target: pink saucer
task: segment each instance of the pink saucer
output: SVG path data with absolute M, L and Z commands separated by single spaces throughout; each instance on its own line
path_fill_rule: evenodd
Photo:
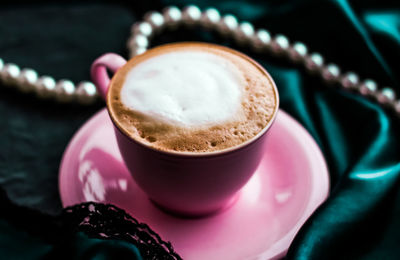
M 304 128 L 285 112 L 280 111 L 273 126 L 265 148 L 265 156 L 257 171 L 241 191 L 234 205 L 220 214 L 204 218 L 194 219 L 186 219 L 172 216 L 158 209 L 137 186 L 126 169 L 118 149 L 112 124 L 105 108 L 91 118 L 74 136 L 64 154 L 60 168 L 59 185 L 63 207 L 89 201 L 111 203 L 124 209 L 141 222 L 146 223 L 166 241 L 170 241 L 177 252 L 185 259 L 274 259 L 284 256 L 292 240 L 300 228 L 317 207 L 326 199 L 329 189 L 329 179 L 326 164 L 322 154 L 316 143 Z

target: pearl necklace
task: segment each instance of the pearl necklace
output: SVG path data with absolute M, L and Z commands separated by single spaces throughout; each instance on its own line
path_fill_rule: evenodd
M 300 42 L 291 43 L 286 36 L 279 34 L 272 37 L 268 31 L 264 29 L 255 30 L 252 24 L 248 22 L 239 22 L 235 16 L 229 14 L 222 16 L 215 8 L 208 8 L 202 12 L 198 7 L 192 5 L 186 7 L 181 10 L 175 6 L 165 8 L 161 13 L 154 11 L 148 12 L 142 21 L 134 23 L 131 29 L 131 36 L 128 40 L 127 45 L 130 57 L 144 53 L 149 46 L 149 39 L 166 28 L 173 29 L 181 25 L 192 26 L 200 26 L 206 29 L 218 31 L 223 36 L 232 37 L 240 46 L 248 46 L 257 52 L 269 52 L 281 57 L 285 57 L 294 63 L 302 65 L 309 71 L 318 75 L 327 83 L 337 83 L 341 88 L 354 91 L 364 96 L 376 99 L 380 104 L 390 107 L 400 116 L 400 100 L 396 100 L 395 92 L 389 87 L 378 88 L 377 83 L 370 79 L 360 80 L 357 74 L 353 72 L 341 73 L 339 67 L 332 63 L 325 65 L 323 57 L 318 53 L 308 53 L 306 45 Z M 14 86 L 23 92 L 34 92 L 39 98 L 53 98 L 60 102 L 77 102 L 81 104 L 90 104 L 98 100 L 98 94 L 93 83 L 85 81 L 75 85 L 70 80 L 62 79 L 56 82 L 51 76 L 43 76 L 39 77 L 36 71 L 26 68 L 21 70 L 17 65 L 10 63 L 4 64 L 0 57 L 0 80 L 7 85 Z

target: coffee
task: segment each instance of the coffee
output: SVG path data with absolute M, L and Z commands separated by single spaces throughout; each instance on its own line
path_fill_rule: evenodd
M 155 48 L 131 60 L 121 69 L 116 73 L 111 82 L 107 99 L 111 117 L 121 131 L 139 142 L 159 150 L 201 153 L 222 150 L 239 145 L 254 137 L 263 130 L 271 119 L 277 108 L 277 94 L 270 76 L 258 65 L 246 56 L 230 49 L 210 44 L 192 43 L 168 44 Z

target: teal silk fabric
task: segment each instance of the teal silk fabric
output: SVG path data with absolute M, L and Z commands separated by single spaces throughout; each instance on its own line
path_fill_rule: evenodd
M 320 52 L 330 62 L 338 64 L 343 72 L 356 71 L 362 79 L 371 77 L 381 86 L 390 86 L 400 95 L 400 1 L 347 0 L 223 1 L 191 1 L 163 0 L 123 3 L 113 2 L 83 3 L 67 3 L 61 6 L 39 2 L 36 6 L 16 5 L 0 8 L 0 55 L 4 60 L 37 69 L 42 74 L 71 78 L 76 81 L 89 79 L 88 67 L 95 58 L 105 52 L 115 52 L 126 56 L 124 44 L 129 35 L 130 25 L 141 18 L 146 11 L 153 9 L 159 10 L 165 6 L 195 4 L 203 8 L 214 6 L 224 13 L 231 13 L 275 34 L 285 34 L 290 40 L 304 42 L 311 52 Z M 246 48 L 238 48 L 233 42 L 199 30 L 165 33 L 154 40 L 153 45 L 169 42 L 193 40 L 213 42 L 239 49 L 257 60 L 270 72 L 278 87 L 282 108 L 298 120 L 313 136 L 323 152 L 329 166 L 331 186 L 329 198 L 312 216 L 301 229 L 289 249 L 286 259 L 400 259 L 400 249 L 400 118 L 374 101 L 323 83 L 318 76 L 309 74 L 299 66 L 269 55 L 257 54 Z M 29 95 L 25 95 L 0 87 L 0 185 L 7 193 L 12 203 L 39 210 L 47 217 L 59 214 L 61 206 L 57 188 L 57 172 L 62 153 L 73 134 L 102 104 L 86 108 L 40 101 Z M 78 259 L 90 251 L 94 257 L 84 259 L 113 259 L 118 252 L 126 252 L 128 257 L 137 254 L 136 248 L 121 241 L 106 241 L 88 238 L 82 233 L 77 233 L 61 246 L 9 223 L 0 209 L 0 254 L 16 259 L 36 259 L 45 257 L 55 250 L 63 250 Z

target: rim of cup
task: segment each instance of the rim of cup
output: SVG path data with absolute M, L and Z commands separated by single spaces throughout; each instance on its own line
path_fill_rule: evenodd
M 141 58 L 150 55 L 155 51 L 164 48 L 184 46 L 188 44 L 220 49 L 234 54 L 248 61 L 265 75 L 273 88 L 275 95 L 276 104 L 271 118 L 267 125 L 256 135 L 249 139 L 237 145 L 216 151 L 202 152 L 175 151 L 163 150 L 155 148 L 148 144 L 141 142 L 130 136 L 130 134 L 126 131 L 115 117 L 114 112 L 110 107 L 111 99 L 110 91 L 107 92 L 106 102 L 109 115 L 115 127 L 125 136 L 137 144 L 149 149 L 163 154 L 187 157 L 206 157 L 227 154 L 239 150 L 246 147 L 260 138 L 267 132 L 275 120 L 279 109 L 279 94 L 275 82 L 269 73 L 256 61 L 245 54 L 230 48 L 223 46 L 209 43 L 197 42 L 180 42 L 178 43 L 171 43 L 160 45 L 148 50 L 142 54 L 136 56 L 127 61 L 128 62 L 121 67 L 126 67 L 129 63 L 135 62 L 137 58 Z M 116 77 L 115 77 L 120 71 L 119 69 L 113 76 L 110 82 L 109 88 L 113 85 Z

